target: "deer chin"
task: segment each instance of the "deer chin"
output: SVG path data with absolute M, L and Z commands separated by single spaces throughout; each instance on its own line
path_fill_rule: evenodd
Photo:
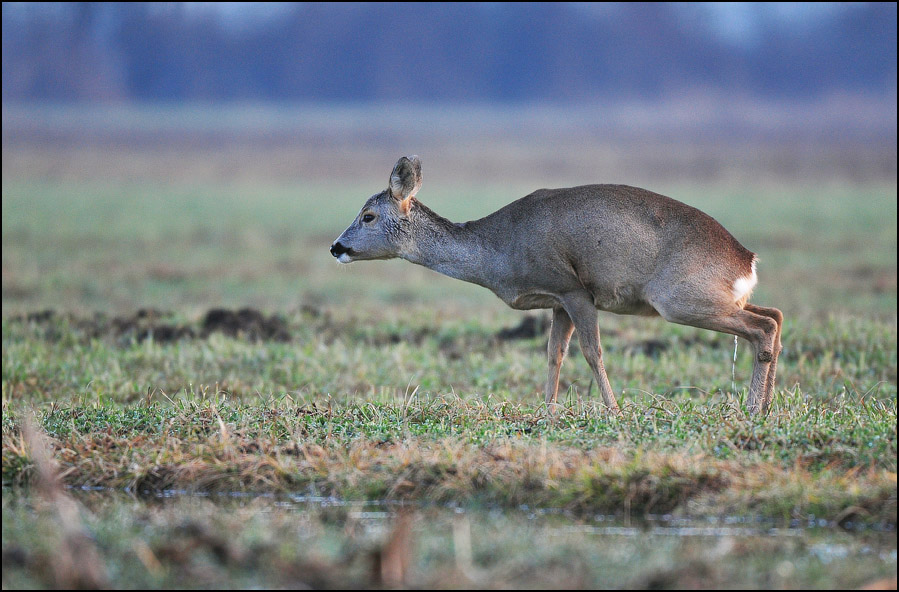
M 347 253 L 343 253 L 337 258 L 337 262 L 341 264 L 348 264 L 352 262 L 353 260 L 351 256 Z

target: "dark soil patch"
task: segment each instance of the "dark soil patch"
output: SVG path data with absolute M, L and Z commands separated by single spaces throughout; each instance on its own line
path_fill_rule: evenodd
M 202 323 L 202 337 L 215 332 L 220 332 L 233 337 L 239 337 L 251 340 L 274 341 L 290 341 L 290 336 L 285 319 L 279 315 L 265 316 L 257 310 L 249 308 L 243 308 L 236 311 L 224 309 L 212 309 L 208 311 Z
M 637 344 L 625 347 L 626 350 L 635 353 L 641 353 L 646 356 L 654 359 L 658 358 L 661 353 L 669 349 L 671 346 L 670 342 L 657 339 L 648 339 L 637 343 Z
M 551 322 L 549 317 L 545 315 L 540 316 L 526 315 L 517 326 L 503 329 L 497 332 L 496 337 L 502 341 L 522 339 L 531 339 L 540 336 L 546 336 Z
M 104 326 L 102 322 L 96 324 L 93 329 L 97 337 L 103 336 L 104 332 L 121 339 L 131 339 L 142 341 L 150 338 L 158 342 L 170 342 L 186 338 L 191 338 L 195 336 L 193 328 L 184 325 L 162 322 L 162 319 L 169 318 L 173 315 L 154 309 L 140 309 L 132 317 L 114 317 L 108 325 Z
M 42 338 L 51 341 L 74 338 L 80 342 L 95 339 L 112 339 L 124 347 L 136 341 L 152 340 L 159 343 L 168 343 L 186 339 L 206 339 L 215 332 L 250 342 L 265 341 L 288 342 L 296 337 L 289 319 L 293 319 L 294 329 L 311 329 L 325 344 L 341 338 L 378 346 L 389 346 L 401 343 L 420 345 L 431 339 L 437 339 L 439 349 L 452 359 L 457 359 L 473 348 L 492 348 L 505 342 L 540 339 L 545 343 L 552 322 L 549 315 L 525 315 L 517 325 L 501 329 L 497 332 L 442 336 L 438 327 L 422 327 L 382 329 L 353 320 L 336 322 L 327 310 L 306 304 L 292 315 L 266 315 L 256 309 L 246 307 L 238 309 L 211 308 L 196 322 L 178 322 L 175 313 L 151 308 L 143 308 L 130 315 L 110 317 L 101 312 L 87 317 L 47 309 L 9 318 L 7 322 L 27 323 L 35 329 Z M 672 349 L 698 347 L 715 349 L 728 346 L 728 342 L 709 334 L 670 339 L 649 339 L 621 344 L 625 351 L 655 358 Z M 573 351 L 579 349 L 576 338 L 571 345 Z
M 231 337 L 252 341 L 290 341 L 291 336 L 286 320 L 279 315 L 266 316 L 257 310 L 248 307 L 235 311 L 224 309 L 209 309 L 198 327 L 188 323 L 172 322 L 173 313 L 150 309 L 140 309 L 132 315 L 109 317 L 100 312 L 89 317 L 81 317 L 71 314 L 61 314 L 51 309 L 30 313 L 23 317 L 13 317 L 9 321 L 29 323 L 36 326 L 47 340 L 56 341 L 72 330 L 85 340 L 104 338 L 112 338 L 122 345 L 137 341 L 151 339 L 162 344 L 184 339 L 207 338 L 214 333 L 222 333 Z

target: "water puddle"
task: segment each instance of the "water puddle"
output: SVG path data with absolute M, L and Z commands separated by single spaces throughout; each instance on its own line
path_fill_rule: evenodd
M 514 508 L 492 507 L 464 507 L 456 503 L 441 504 L 403 500 L 348 500 L 330 496 L 300 493 L 202 492 L 175 489 L 139 492 L 115 490 L 101 487 L 68 487 L 72 494 L 124 496 L 157 503 L 176 500 L 207 499 L 217 504 L 270 504 L 269 511 L 325 513 L 335 511 L 352 520 L 367 522 L 392 522 L 400 512 L 438 511 L 476 520 L 486 517 L 495 520 L 502 518 L 526 522 L 539 522 L 555 536 L 580 535 L 628 537 L 660 536 L 665 537 L 766 537 L 775 538 L 802 537 L 809 533 L 830 532 L 890 534 L 897 530 L 893 524 L 862 524 L 847 522 L 841 524 L 811 515 L 803 519 L 791 519 L 787 524 L 763 516 L 739 515 L 685 517 L 668 514 L 633 517 L 606 514 L 580 515 L 558 508 L 535 508 L 525 505 Z M 823 549 L 821 553 L 822 561 L 839 558 L 839 550 Z
M 83 511 L 64 513 L 4 490 L 4 572 L 9 562 L 18 577 L 40 577 L 44 570 L 28 571 L 43 557 L 45 541 L 62 541 L 56 534 L 72 527 L 98 543 L 92 547 L 104 566 L 116 566 L 109 573 L 129 573 L 123 583 L 143 582 L 144 587 L 176 587 L 189 580 L 205 587 L 227 587 L 226 574 L 240 574 L 242 587 L 276 587 L 384 588 L 400 581 L 418 588 L 751 588 L 822 588 L 895 587 L 897 548 L 895 526 L 886 524 L 847 529 L 814 516 L 783 522 L 760 516 L 713 516 L 577 514 L 556 508 L 486 506 L 386 500 L 351 500 L 306 493 L 195 492 L 183 490 L 138 493 L 94 487 L 66 489 Z M 400 577 L 390 585 L 384 566 L 400 569 Z M 35 541 L 34 532 L 43 533 L 44 540 Z

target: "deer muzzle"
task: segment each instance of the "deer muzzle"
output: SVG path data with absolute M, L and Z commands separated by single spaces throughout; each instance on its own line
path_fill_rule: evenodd
M 354 252 L 352 248 L 347 247 L 340 242 L 338 240 L 330 246 L 330 253 L 342 263 L 348 263 Z

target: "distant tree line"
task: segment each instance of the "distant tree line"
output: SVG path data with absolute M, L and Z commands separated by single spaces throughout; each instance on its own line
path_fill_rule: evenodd
M 711 27 L 701 6 L 674 4 L 530 4 L 300 3 L 287 6 L 202 9 L 193 4 L 127 3 L 3 4 L 2 41 L 2 100 L 80 101 L 84 100 L 201 101 L 255 100 L 362 101 L 378 100 L 557 101 L 634 98 L 654 99 L 681 92 L 713 92 L 788 98 L 808 98 L 835 93 L 896 93 L 897 19 L 896 3 L 861 3 L 822 13 L 808 22 L 758 18 L 752 39 L 733 42 Z

